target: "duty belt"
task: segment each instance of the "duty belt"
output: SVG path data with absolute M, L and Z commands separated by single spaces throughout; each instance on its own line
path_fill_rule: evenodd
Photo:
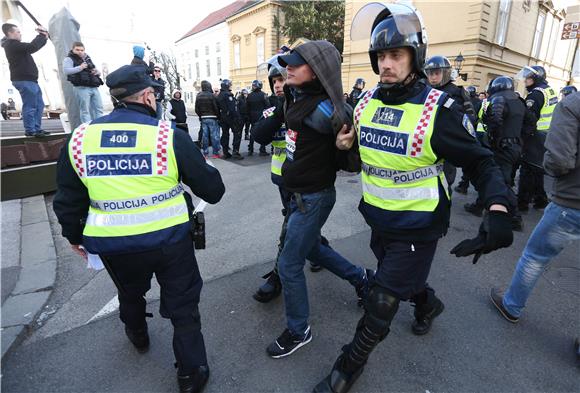
M 436 177 L 443 172 L 443 163 L 439 163 L 409 171 L 399 171 L 391 169 L 376 167 L 363 162 L 362 165 L 362 170 L 369 176 L 390 180 L 397 184 L 401 184 L 414 182 L 425 179 Z
M 165 192 L 130 199 L 116 200 L 91 200 L 90 203 L 91 207 L 103 211 L 109 212 L 122 211 L 154 206 L 180 196 L 185 191 L 183 186 L 181 183 Z

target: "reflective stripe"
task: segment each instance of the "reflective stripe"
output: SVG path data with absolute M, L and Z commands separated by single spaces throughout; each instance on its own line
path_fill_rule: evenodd
M 367 193 L 383 200 L 438 200 L 439 196 L 438 187 L 423 187 L 401 188 L 385 188 L 364 182 L 363 183 L 363 193 Z
M 146 207 L 154 206 L 172 199 L 181 195 L 184 191 L 183 185 L 181 183 L 166 192 L 130 199 L 112 200 L 91 200 L 90 203 L 91 207 L 103 211 L 111 212 L 118 211 L 124 211 Z
M 396 184 L 412 183 L 421 180 L 437 177 L 443 170 L 443 163 L 434 164 L 430 166 L 424 167 L 411 171 L 401 171 L 385 168 L 376 167 L 363 162 L 362 165 L 362 169 L 366 175 L 383 179 L 391 180 Z
M 170 218 L 175 218 L 188 213 L 186 204 L 185 202 L 178 205 L 146 212 L 122 214 L 98 214 L 90 210 L 87 219 L 86 225 L 89 226 L 105 227 L 116 226 L 124 226 L 146 224 Z
M 281 161 L 276 160 L 272 160 L 271 167 L 277 169 L 281 169 L 283 165 L 283 162 Z

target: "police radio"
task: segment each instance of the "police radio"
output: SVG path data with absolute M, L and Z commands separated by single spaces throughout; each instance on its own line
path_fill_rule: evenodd
M 205 249 L 206 244 L 205 237 L 205 219 L 203 211 L 198 211 L 193 214 L 191 221 L 191 231 L 194 243 L 195 249 Z

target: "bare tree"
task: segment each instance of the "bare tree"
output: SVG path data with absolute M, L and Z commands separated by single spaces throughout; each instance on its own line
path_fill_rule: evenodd
M 171 51 L 169 53 L 161 51 L 159 52 L 151 49 L 147 47 L 150 51 L 150 60 L 161 68 L 169 86 L 169 91 L 166 90 L 169 95 L 176 89 L 181 89 L 181 81 L 186 81 L 184 77 L 178 72 L 176 57 L 174 55 Z

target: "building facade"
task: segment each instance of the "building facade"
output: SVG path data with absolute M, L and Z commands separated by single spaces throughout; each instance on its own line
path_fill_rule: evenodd
M 580 80 L 573 77 L 573 65 L 578 56 L 578 40 L 561 40 L 560 36 L 568 10 L 555 1 L 513 0 L 451 2 L 447 1 L 435 2 L 424 0 L 417 1 L 405 1 L 420 10 L 426 27 L 428 38 L 428 56 L 439 55 L 447 56 L 453 65 L 455 57 L 461 54 L 464 60 L 456 83 L 463 86 L 475 85 L 480 91 L 484 90 L 490 80 L 499 75 L 514 76 L 524 65 L 540 65 L 546 68 L 550 85 L 557 89 Z M 343 72 L 343 85 L 346 91 L 350 90 L 357 77 L 366 78 L 367 86 L 376 84 L 378 77 L 371 71 L 367 51 L 370 40 L 350 41 L 352 21 L 356 14 L 366 3 L 351 0 L 347 0 L 345 7 L 345 34 Z M 364 28 L 370 30 L 371 26 L 357 26 L 353 28 Z M 519 90 L 524 90 L 520 83 Z
M 243 8 L 233 15 L 227 18 L 227 23 L 229 27 L 230 74 L 233 84 L 233 90 L 237 90 L 250 87 L 252 82 L 256 77 L 256 70 L 257 66 L 267 60 L 275 54 L 281 46 L 288 43 L 286 38 L 275 27 L 274 21 L 277 16 L 283 23 L 283 14 L 279 1 L 262 0 Z M 267 87 L 267 80 L 262 81 Z

